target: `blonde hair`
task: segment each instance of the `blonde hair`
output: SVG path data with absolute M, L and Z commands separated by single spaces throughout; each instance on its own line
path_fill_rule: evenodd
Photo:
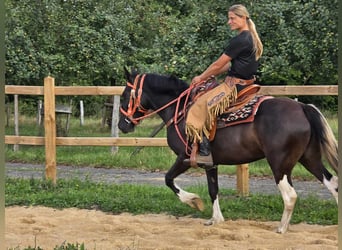
M 248 27 L 251 33 L 253 39 L 254 49 L 256 57 L 256 60 L 258 60 L 261 56 L 263 52 L 263 45 L 256 30 L 255 24 L 254 23 L 251 19 L 249 13 L 247 9 L 244 5 L 238 4 L 234 5 L 232 5 L 229 9 L 229 11 L 233 12 L 236 15 L 241 17 L 245 16 L 247 20 Z

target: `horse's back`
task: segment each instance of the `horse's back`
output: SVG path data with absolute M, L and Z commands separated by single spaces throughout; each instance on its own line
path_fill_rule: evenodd
M 270 138 L 275 141 L 279 144 L 288 140 L 298 140 L 305 137 L 307 140 L 311 132 L 311 127 L 309 122 L 302 108 L 303 104 L 292 99 L 284 97 L 280 98 L 275 98 L 267 100 L 261 105 L 256 115 L 255 124 L 257 131 L 265 138 Z
M 254 122 L 233 126 L 218 130 L 213 145 L 213 151 L 216 159 L 220 162 L 225 162 L 231 164 L 236 164 L 250 162 L 261 159 L 270 155 L 274 152 L 287 152 L 289 147 L 298 148 L 298 154 L 303 153 L 310 139 L 310 125 L 302 109 L 303 104 L 286 97 L 280 97 L 265 100 L 259 107 L 255 117 Z M 226 152 L 229 150 L 229 156 Z

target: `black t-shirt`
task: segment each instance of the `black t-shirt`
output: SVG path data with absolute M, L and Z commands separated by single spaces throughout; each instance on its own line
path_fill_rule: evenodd
M 248 80 L 253 78 L 257 71 L 258 63 L 255 58 L 255 54 L 254 49 L 252 36 L 250 31 L 242 31 L 241 33 L 234 37 L 230 40 L 229 44 L 224 51 L 225 54 L 232 58 L 230 70 L 229 68 L 228 72 L 228 76 L 231 76 L 239 78 Z

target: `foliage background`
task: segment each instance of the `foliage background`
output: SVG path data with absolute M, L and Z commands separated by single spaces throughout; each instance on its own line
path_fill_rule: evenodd
M 59 1 L 43 0 L 38 1 L 20 0 L 6 0 L 6 84 L 23 85 L 42 85 L 42 79 L 48 75 L 55 76 L 57 85 L 123 85 L 123 66 L 135 67 L 145 72 L 154 72 L 162 74 L 173 74 L 187 81 L 205 69 L 209 64 L 219 56 L 231 37 L 235 35 L 227 25 L 227 9 L 236 2 L 219 0 L 215 1 L 191 0 L 103 0 L 99 1 L 77 0 L 63 0 Z M 269 85 L 326 85 L 337 84 L 337 27 L 338 15 L 337 0 L 296 0 L 292 1 L 276 0 L 240 1 L 247 7 L 264 44 L 264 53 L 260 62 L 258 78 L 260 84 Z M 314 103 L 321 108 L 337 110 L 337 97 L 314 97 L 301 97 L 301 101 Z M 81 97 L 86 103 L 103 102 L 102 97 Z

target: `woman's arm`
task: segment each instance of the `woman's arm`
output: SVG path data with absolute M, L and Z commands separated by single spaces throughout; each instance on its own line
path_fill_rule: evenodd
M 192 84 L 207 80 L 210 77 L 214 75 L 215 76 L 216 76 L 228 71 L 230 64 L 231 59 L 228 55 L 224 54 L 223 54 L 214 62 L 200 75 L 199 76 L 195 76 L 192 80 Z

